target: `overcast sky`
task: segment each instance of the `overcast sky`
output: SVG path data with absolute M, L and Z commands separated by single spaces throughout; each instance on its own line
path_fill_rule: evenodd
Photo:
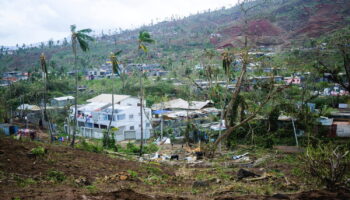
M 125 29 L 135 28 L 141 25 L 163 20 L 172 16 L 185 16 L 209 9 L 213 10 L 226 6 L 226 7 L 233 6 L 237 0 L 0 0 L 0 45 L 11 46 L 41 42 L 42 41 L 47 41 L 51 38 L 55 40 L 62 39 L 69 35 L 69 28 L 71 24 L 76 24 L 78 29 L 87 28 L 91 28 L 99 32 L 104 29 L 106 34 L 110 28 L 113 32 L 118 27 Z

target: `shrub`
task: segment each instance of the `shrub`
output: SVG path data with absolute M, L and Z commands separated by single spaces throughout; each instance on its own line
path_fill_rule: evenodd
M 329 189 L 335 189 L 336 187 L 345 183 L 346 175 L 349 171 L 350 167 L 350 157 L 349 152 L 346 148 L 338 146 L 331 144 L 322 144 L 315 147 L 308 147 L 305 154 L 302 158 L 305 164 L 306 169 L 305 172 L 308 176 L 317 183 L 324 185 Z
M 37 147 L 32 149 L 31 149 L 30 153 L 36 155 L 37 156 L 41 156 L 45 154 L 45 148 L 40 146 Z
M 66 178 L 63 172 L 58 171 L 54 170 L 49 170 L 47 174 L 48 179 L 54 182 L 61 182 L 65 180 Z
M 97 145 L 92 144 L 87 142 L 84 140 L 79 144 L 78 143 L 77 148 L 80 149 L 91 152 L 99 153 L 103 151 L 103 148 Z
M 115 145 L 115 136 L 114 131 L 116 131 L 119 129 L 115 128 L 111 128 L 110 134 L 107 134 L 107 131 L 103 131 L 103 137 L 102 141 L 103 143 L 103 147 L 106 148 L 110 149 L 117 150 L 117 147 Z
M 140 150 L 140 148 L 133 143 L 129 143 L 131 142 L 127 143 L 126 147 L 125 152 L 130 153 L 138 153 Z
M 144 153 L 147 154 L 154 153 L 158 151 L 159 149 L 159 148 L 156 144 L 152 143 L 151 144 L 145 145 L 144 148 Z

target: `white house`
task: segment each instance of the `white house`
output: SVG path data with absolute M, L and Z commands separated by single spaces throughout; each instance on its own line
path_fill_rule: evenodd
M 112 118 L 112 94 L 102 94 L 91 99 L 87 100 L 88 104 L 84 105 L 78 107 L 78 115 L 77 117 L 79 130 L 79 135 L 81 136 L 93 138 L 103 138 L 103 131 L 107 129 L 111 118 L 112 120 L 111 126 L 119 129 L 115 133 L 115 140 L 120 141 L 134 139 L 141 139 L 141 122 L 140 101 L 138 98 L 127 95 L 114 95 L 114 99 L 115 103 L 114 108 L 114 114 Z M 151 137 L 151 132 L 152 128 L 151 123 L 151 109 L 144 107 L 143 110 L 143 136 L 145 140 Z M 74 114 L 74 107 L 72 112 Z
M 58 107 L 62 107 L 73 104 L 74 102 L 74 97 L 72 96 L 65 96 L 61 97 L 58 97 L 51 99 L 51 106 Z

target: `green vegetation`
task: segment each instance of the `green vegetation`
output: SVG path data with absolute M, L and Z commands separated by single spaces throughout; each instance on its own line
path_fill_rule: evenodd
M 31 151 L 30 152 L 36 156 L 43 156 L 46 152 L 44 147 L 38 146 L 38 147 L 31 149 Z
M 135 171 L 131 170 L 127 170 L 127 171 L 132 178 L 137 178 L 138 177 L 138 173 Z
M 306 148 L 306 152 L 303 158 L 305 172 L 311 179 L 309 180 L 315 181 L 319 184 L 324 185 L 329 189 L 333 190 L 340 186 L 343 186 L 345 182 L 348 174 L 350 176 L 350 160 L 349 147 L 345 145 L 341 146 L 330 143 L 328 144 L 320 144 L 315 147 L 310 146 Z
M 47 178 L 48 180 L 53 182 L 55 183 L 59 183 L 63 182 L 66 178 L 65 174 L 62 172 L 52 169 L 50 169 L 47 173 Z
M 142 177 L 141 180 L 145 183 L 149 185 L 163 184 L 167 184 L 166 183 L 169 177 L 167 174 L 163 173 L 162 169 L 161 169 L 155 164 L 150 163 L 143 166 L 143 167 L 147 175 L 147 177 Z
M 76 146 L 76 148 L 91 152 L 97 153 L 101 153 L 103 151 L 103 147 L 97 144 L 92 143 L 88 142 L 84 139 L 83 138 L 80 144 L 79 142 Z
M 126 144 L 125 148 L 124 148 L 120 145 L 117 146 L 118 151 L 121 152 L 129 154 L 135 154 L 139 153 L 140 149 L 139 146 L 138 146 L 133 143 L 130 142 Z M 143 152 L 146 154 L 149 154 L 157 152 L 159 149 L 159 148 L 156 144 L 152 143 L 149 144 L 145 145 L 144 144 L 144 148 Z
M 94 194 L 98 192 L 99 191 L 98 188 L 94 185 L 89 185 L 84 187 L 91 193 Z
M 16 180 L 18 186 L 21 187 L 25 187 L 35 185 L 37 183 L 34 179 L 30 178 L 21 178 L 17 176 L 15 176 L 15 180 Z

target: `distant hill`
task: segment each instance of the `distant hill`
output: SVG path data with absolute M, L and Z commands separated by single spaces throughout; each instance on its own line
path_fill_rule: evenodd
M 114 35 L 101 35 L 90 46 L 90 53 L 81 55 L 82 59 L 79 63 L 85 68 L 91 68 L 96 67 L 105 62 L 109 53 L 118 49 L 122 49 L 123 53 L 121 58 L 122 62 L 127 63 L 137 62 L 137 36 L 139 31 L 143 29 L 149 31 L 157 42 L 151 48 L 148 62 L 156 62 L 166 66 L 197 60 L 204 48 L 215 48 L 240 45 L 240 39 L 243 35 L 242 14 L 237 6 L 231 8 L 209 11 L 183 18 L 166 21 L 132 30 L 126 30 Z M 255 45 L 282 48 L 297 44 L 314 37 L 319 37 L 350 24 L 350 0 L 271 0 L 266 3 L 262 4 L 263 0 L 257 0 L 250 5 L 260 4 L 249 12 L 248 35 Z M 50 66 L 63 73 L 71 69 L 73 58 L 69 44 L 63 45 L 40 48 L 36 47 L 20 49 L 13 55 L 0 55 L 0 71 L 17 69 L 21 70 L 38 69 L 38 61 L 40 53 L 44 52 L 51 61 Z

